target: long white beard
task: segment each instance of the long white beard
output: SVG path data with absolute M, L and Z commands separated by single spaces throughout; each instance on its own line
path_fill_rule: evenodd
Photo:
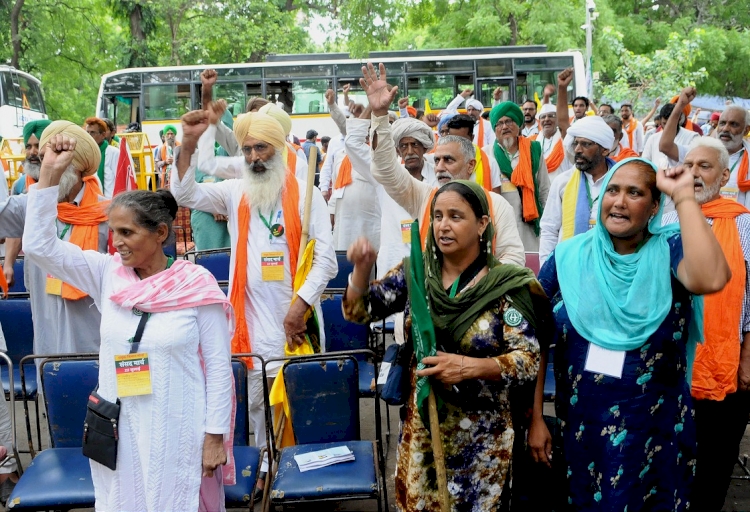
M 58 191 L 58 203 L 65 201 L 73 188 L 80 182 L 80 176 L 75 170 L 75 169 L 72 163 L 62 175 L 60 179 Z
M 703 187 L 700 192 L 695 195 L 695 199 L 700 205 L 704 204 L 710 200 L 719 193 L 721 186 L 720 180 L 718 179 L 709 187 L 701 180 Z
M 504 137 L 500 139 L 500 144 L 508 151 L 512 148 L 516 141 L 516 137 Z
M 24 172 L 30 176 L 30 177 L 36 181 L 39 181 L 41 165 L 42 164 L 33 162 L 26 160 L 24 163 Z
M 243 189 L 248 198 L 251 206 L 259 208 L 264 212 L 274 207 L 278 201 L 284 185 L 286 169 L 281 155 L 278 151 L 275 155 L 264 163 L 266 170 L 263 172 L 257 172 L 253 171 L 253 164 L 246 164 L 243 180 Z

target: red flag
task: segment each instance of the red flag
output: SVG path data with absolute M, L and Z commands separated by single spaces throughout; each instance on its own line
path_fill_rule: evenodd
M 130 154 L 128 146 L 127 140 L 124 136 L 120 142 L 119 146 L 120 150 L 116 173 L 113 193 L 113 197 L 123 192 L 137 190 L 137 186 L 135 178 L 134 163 Z M 112 243 L 112 233 L 110 230 L 108 244 L 109 253 L 113 254 L 116 252 Z
M 134 168 L 134 163 L 130 154 L 126 138 L 123 137 L 120 143 L 120 149 L 114 186 L 113 197 L 120 193 L 137 189 Z

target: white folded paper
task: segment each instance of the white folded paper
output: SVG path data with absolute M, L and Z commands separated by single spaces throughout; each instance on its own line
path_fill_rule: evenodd
M 294 458 L 298 465 L 300 472 L 303 472 L 324 467 L 343 462 L 354 461 L 355 457 L 347 446 L 338 446 L 336 447 L 318 451 L 295 455 Z

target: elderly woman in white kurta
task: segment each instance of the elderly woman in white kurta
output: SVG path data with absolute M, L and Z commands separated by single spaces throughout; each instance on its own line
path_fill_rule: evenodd
M 184 260 L 175 261 L 165 256 L 162 247 L 169 237 L 177 205 L 169 192 L 130 191 L 113 199 L 108 212 L 115 256 L 85 250 L 57 238 L 55 226 L 58 180 L 70 165 L 76 140 L 63 135 L 55 135 L 43 149 L 44 159 L 38 186 L 29 193 L 27 219 L 31 225 L 24 233 L 24 248 L 28 258 L 51 275 L 91 295 L 102 315 L 98 394 L 107 401 L 121 400 L 117 465 L 114 471 L 92 460 L 91 465 L 98 511 L 169 511 L 224 510 L 221 465 L 228 461 L 224 438 L 230 438 L 233 389 L 229 337 L 231 309 L 210 273 Z M 149 314 L 137 353 L 148 356 L 149 384 L 139 386 L 115 376 L 115 357 L 129 354 L 140 315 Z M 235 473 L 225 468 L 224 483 L 231 482 Z M 203 486 L 212 490 L 212 500 L 205 499 Z

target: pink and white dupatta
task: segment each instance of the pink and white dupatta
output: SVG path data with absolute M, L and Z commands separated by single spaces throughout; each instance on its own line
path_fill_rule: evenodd
M 125 308 L 136 308 L 147 313 L 158 313 L 213 304 L 221 304 L 225 310 L 230 339 L 234 330 L 234 314 L 231 304 L 219 287 L 213 275 L 204 268 L 185 260 L 176 260 L 171 267 L 153 276 L 140 280 L 133 269 L 123 266 L 119 254 L 114 254 L 113 259 L 116 267 L 114 271 L 120 282 L 115 284 L 116 291 L 109 299 Z M 227 456 L 227 463 L 216 472 L 223 475 L 222 479 L 203 477 L 200 492 L 200 510 L 213 510 L 218 505 L 223 510 L 223 493 L 219 484 L 236 485 L 236 473 L 232 447 L 236 408 L 236 395 L 232 392 L 232 407 L 230 431 L 224 438 L 224 444 Z M 199 355 L 204 372 L 205 368 L 200 348 Z

